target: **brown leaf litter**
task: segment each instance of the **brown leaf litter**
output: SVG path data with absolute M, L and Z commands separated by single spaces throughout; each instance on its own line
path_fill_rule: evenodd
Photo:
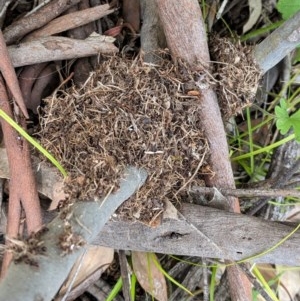
M 217 94 L 220 107 L 224 119 L 228 120 L 231 116 L 239 114 L 246 107 L 251 105 L 254 100 L 258 86 L 260 82 L 262 75 L 259 67 L 254 60 L 253 53 L 253 47 L 247 45 L 243 45 L 239 42 L 234 42 L 230 39 L 226 37 L 220 37 L 216 35 L 212 35 L 209 42 L 209 46 L 211 57 L 213 61 L 213 73 L 210 77 L 211 83 L 215 86 L 215 90 Z
M 201 93 L 195 93 L 199 96 L 189 96 L 184 89 L 185 82 L 192 81 L 196 75 L 191 73 L 183 63 L 174 64 L 168 59 L 163 59 L 161 66 L 145 64 L 140 58 L 133 60 L 118 56 L 101 56 L 99 69 L 91 75 L 84 85 L 79 89 L 74 86 L 45 99 L 45 105 L 41 114 L 41 130 L 39 134 L 42 145 L 53 154 L 69 173 L 66 189 L 72 199 L 85 200 L 96 196 L 103 197 L 113 189 L 117 189 L 119 179 L 125 166 L 132 165 L 145 168 L 149 174 L 147 182 L 129 201 L 125 202 L 119 211 L 119 217 L 152 223 L 163 210 L 164 200 L 168 199 L 179 202 L 187 198 L 190 185 L 201 185 L 201 169 L 207 165 L 208 145 L 200 127 L 199 109 L 201 105 Z

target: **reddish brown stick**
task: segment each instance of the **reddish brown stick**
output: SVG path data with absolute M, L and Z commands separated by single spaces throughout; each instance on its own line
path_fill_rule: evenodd
M 6 234 L 8 238 L 16 238 L 19 233 L 19 229 L 21 209 L 21 202 L 26 215 L 26 221 L 28 233 L 36 231 L 42 226 L 42 219 L 37 190 L 35 180 L 32 169 L 30 157 L 29 146 L 27 142 L 21 138 L 15 130 L 5 121 L 1 118 L 1 123 L 4 136 L 4 140 L 7 152 L 10 172 L 10 179 L 9 188 L 10 192 L 9 199 L 9 205 L 7 226 L 7 230 Z M 8 99 L 4 83 L 1 79 L 0 84 L 0 108 L 13 119 L 12 111 Z M 1 275 L 4 276 L 12 256 L 6 252 L 3 262 Z M 23 118 L 23 127 L 26 121 Z
M 174 58 L 179 57 L 187 61 L 194 70 L 203 70 L 203 68 L 208 68 L 210 61 L 205 29 L 201 12 L 198 1 L 194 0 L 189 0 L 182 2 L 175 2 L 172 0 L 157 0 L 158 10 L 164 29 L 168 45 Z M 201 105 L 200 109 L 202 126 L 208 140 L 211 154 L 209 163 L 215 174 L 213 178 L 207 179 L 206 183 L 208 186 L 212 185 L 218 188 L 235 188 L 235 185 L 228 152 L 228 147 L 224 127 L 215 93 L 209 88 L 202 90 Z M 234 265 L 228 268 L 228 276 L 230 287 L 232 300 L 236 301 L 239 300 L 252 300 L 251 285 L 246 276 L 240 271 L 238 267 Z M 229 201 L 230 210 L 239 213 L 240 209 L 238 199 L 231 197 Z
M 5 79 L 8 86 L 11 92 L 25 117 L 28 118 L 28 114 L 22 95 L 14 69 L 7 49 L 5 41 L 3 37 L 2 31 L 0 29 L 0 52 L 1 56 L 0 65 L 0 70 L 2 74 Z

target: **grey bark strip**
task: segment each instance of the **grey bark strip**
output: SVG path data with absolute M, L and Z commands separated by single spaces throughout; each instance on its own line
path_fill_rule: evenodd
M 37 255 L 38 267 L 31 266 L 22 262 L 18 264 L 12 263 L 6 276 L 0 284 L 0 301 L 8 300 L 21 301 L 26 301 L 39 300 L 50 301 L 55 295 L 64 281 L 78 257 L 84 252 L 85 248 L 83 247 L 66 256 L 62 256 L 62 251 L 58 245 L 58 238 L 63 231 L 64 227 L 64 222 L 60 217 L 56 217 L 48 226 L 49 231 L 41 237 L 47 249 L 46 255 Z M 96 237 L 110 217 L 120 205 L 132 195 L 145 182 L 147 175 L 146 170 L 129 167 L 125 171 L 124 176 L 120 181 L 120 187 L 116 193 L 112 194 L 100 201 L 78 203 L 74 205 L 73 215 L 70 221 L 72 225 L 74 233 L 78 234 L 89 243 Z
M 296 225 L 292 223 L 283 223 L 264 220 L 260 218 L 233 213 L 222 210 L 209 207 L 184 203 L 179 211 L 184 215 L 189 218 L 189 222 L 193 224 L 197 229 L 192 229 L 185 219 L 166 216 L 164 216 L 160 225 L 154 228 L 152 228 L 140 223 L 131 223 L 114 220 L 109 221 L 91 244 L 119 249 L 168 254 L 228 259 L 238 261 L 260 253 L 274 246 L 295 229 Z M 300 261 L 300 233 L 298 230 L 287 240 L 271 252 L 251 260 L 251 262 L 275 264 L 293 266 L 299 265 Z M 220 248 L 215 248 L 216 244 Z M 209 240 L 204 237 L 209 237 Z

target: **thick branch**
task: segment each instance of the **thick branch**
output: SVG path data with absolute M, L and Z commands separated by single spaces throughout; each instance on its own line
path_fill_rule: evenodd
M 173 56 L 182 58 L 188 62 L 193 69 L 198 70 L 202 70 L 209 67 L 209 54 L 204 23 L 198 1 L 194 0 L 185 1 L 180 4 L 171 0 L 156 1 L 168 44 Z M 229 157 L 226 135 L 215 93 L 210 88 L 202 90 L 201 105 L 200 109 L 202 126 L 210 147 L 210 158 L 209 163 L 214 173 L 214 177 L 207 179 L 206 184 L 210 186 L 214 186 L 218 188 L 235 188 L 233 174 Z M 241 271 L 234 266 L 228 267 L 228 277 L 230 285 L 231 296 L 234 301 L 241 300 L 252 300 L 251 285 L 247 277 L 243 275 Z M 239 202 L 237 198 L 231 197 L 227 199 L 230 210 L 236 212 L 240 212 Z M 224 227 L 221 223 L 218 227 Z
M 198 230 L 194 229 L 183 219 L 179 217 L 174 217 L 164 216 L 161 225 L 154 228 L 149 227 L 141 223 L 131 223 L 111 220 L 105 226 L 102 231 L 93 242 L 93 244 L 119 249 L 179 255 L 195 256 L 213 258 L 220 258 L 238 261 L 243 259 L 260 253 L 274 246 L 296 228 L 294 224 L 284 224 L 277 222 L 267 221 L 260 218 L 237 214 L 209 207 L 189 204 L 182 204 L 181 212 Z M 264 255 L 250 261 L 294 266 L 300 264 L 300 233 L 296 232 L 286 241 L 273 251 Z M 197 231 L 201 231 L 205 236 L 209 238 L 210 242 L 202 235 Z M 219 245 L 219 249 L 214 247 Z

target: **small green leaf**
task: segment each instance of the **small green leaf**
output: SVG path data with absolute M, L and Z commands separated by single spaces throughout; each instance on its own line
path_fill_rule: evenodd
M 300 1 L 298 0 L 279 0 L 277 4 L 277 9 L 281 14 L 283 19 L 286 20 L 293 16 L 294 14 L 300 10 Z
M 291 115 L 290 118 L 290 122 L 291 122 L 295 133 L 295 137 L 296 141 L 300 142 L 300 110 L 298 110 L 298 111 Z
M 282 99 L 280 101 L 280 106 L 276 106 L 275 109 L 275 114 L 277 118 L 276 122 L 276 126 L 282 135 L 285 135 L 290 129 L 292 127 L 294 131 L 296 141 L 300 142 L 300 110 L 299 110 L 290 116 L 289 117 L 287 105 L 286 100 Z
M 287 108 L 287 104 L 285 100 L 281 98 L 280 102 L 280 106 L 276 106 L 275 109 L 275 114 L 277 118 L 276 125 L 276 127 L 281 131 L 279 132 L 283 135 L 286 134 L 292 125 L 290 122 L 290 118 L 288 114 Z
M 287 121 L 289 120 L 278 119 L 276 122 L 276 126 L 280 131 L 281 134 L 284 135 L 288 132 L 291 126 L 289 122 Z
M 293 64 L 295 64 L 300 63 L 300 46 L 298 46 L 295 51 L 293 55 Z

